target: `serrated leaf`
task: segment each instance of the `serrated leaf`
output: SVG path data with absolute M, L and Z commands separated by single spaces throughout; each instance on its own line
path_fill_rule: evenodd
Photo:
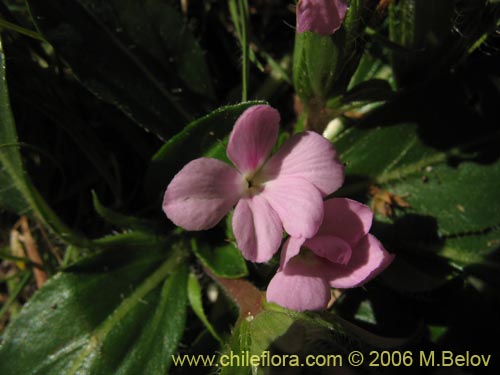
M 217 276 L 225 278 L 240 278 L 248 275 L 248 268 L 240 250 L 236 248 L 233 244 L 229 244 L 212 248 L 206 244 L 198 243 L 194 240 L 192 242 L 192 249 L 195 254 L 205 267 L 206 267 Z
M 213 96 L 210 77 L 202 51 L 177 10 L 167 3 L 155 1 L 113 1 L 109 2 L 64 0 L 46 2 L 42 5 L 36 1 L 28 1 L 34 21 L 44 36 L 67 62 L 84 86 L 101 99 L 114 105 L 139 125 L 163 138 L 167 138 L 179 130 L 196 114 L 205 110 L 202 95 Z
M 140 247 L 129 248 L 125 253 L 121 248 L 109 249 L 77 264 L 52 278 L 32 297 L 6 331 L 0 346 L 0 372 L 6 374 L 102 374 L 135 374 L 139 373 L 158 374 L 166 373 L 184 328 L 186 301 L 187 268 L 184 264 L 186 251 L 180 244 L 172 244 L 167 248 L 164 241 L 156 241 L 157 247 L 147 251 Z M 113 239 L 107 239 L 109 245 Z

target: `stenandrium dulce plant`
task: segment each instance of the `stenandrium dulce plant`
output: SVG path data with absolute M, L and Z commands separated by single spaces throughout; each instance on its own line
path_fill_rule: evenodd
M 313 310 L 325 308 L 330 298 L 330 287 L 348 288 L 360 285 L 376 276 L 392 261 L 392 257 L 372 235 L 368 234 L 374 216 L 368 207 L 349 199 L 334 199 L 323 202 L 323 198 L 340 187 L 344 180 L 344 170 L 331 143 L 322 136 L 310 131 L 293 135 L 272 157 L 268 157 L 277 139 L 280 116 L 274 108 L 266 105 L 256 105 L 248 109 L 238 118 L 230 135 L 226 154 L 237 168 L 235 169 L 217 159 L 201 158 L 191 161 L 175 176 L 166 189 L 163 202 L 163 209 L 168 218 L 181 227 L 188 230 L 212 229 L 236 204 L 232 220 L 232 226 L 237 245 L 246 259 L 255 262 L 265 262 L 271 259 L 281 245 L 283 229 L 290 235 L 284 246 L 279 271 L 271 281 L 267 294 L 269 301 L 296 310 Z
M 491 345 L 500 335 L 498 322 L 500 273 L 500 147 L 500 38 L 500 0 L 410 0 L 180 1 L 4 0 L 0 2 L 0 374 L 112 375 L 187 374 L 214 374 L 327 373 L 369 371 L 372 366 L 411 367 L 418 374 L 423 354 L 427 367 L 436 351 L 436 365 L 458 365 L 471 353 L 466 371 L 500 373 Z M 439 362 L 439 351 L 453 353 L 454 361 Z

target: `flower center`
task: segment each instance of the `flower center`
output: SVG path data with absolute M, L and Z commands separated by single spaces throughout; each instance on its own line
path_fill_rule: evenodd
M 244 176 L 245 190 L 246 194 L 250 195 L 251 196 L 255 195 L 261 192 L 264 188 L 264 183 L 266 182 L 262 175 L 258 172 L 258 171 L 254 173 L 250 173 Z

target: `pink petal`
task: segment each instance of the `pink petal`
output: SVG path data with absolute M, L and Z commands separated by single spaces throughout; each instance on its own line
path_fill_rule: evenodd
M 279 113 L 273 108 L 267 105 L 257 105 L 249 108 L 239 117 L 231 133 L 227 149 L 227 155 L 243 175 L 255 171 L 265 162 L 277 140 L 280 117 Z
M 331 297 L 330 288 L 326 280 L 319 277 L 309 276 L 305 276 L 297 272 L 289 274 L 279 270 L 271 280 L 266 293 L 267 301 L 276 303 L 284 307 L 298 311 L 311 310 L 325 309 Z M 295 268 L 293 259 L 287 267 Z
M 176 174 L 168 186 L 164 196 L 163 205 L 163 210 L 169 219 L 177 225 L 187 230 L 203 230 L 212 228 L 227 214 L 242 194 L 243 188 L 242 176 L 234 169 L 219 160 L 206 158 L 200 158 L 192 161 Z
M 347 264 L 351 257 L 352 252 L 349 244 L 340 238 L 334 236 L 326 235 L 317 235 L 312 238 L 307 240 L 303 245 L 312 251 L 317 255 L 330 261 L 330 262 L 342 264 Z
M 282 270 L 292 258 L 298 255 L 301 249 L 301 247 L 304 243 L 306 239 L 302 237 L 289 237 L 285 242 L 282 249 L 281 254 L 280 266 L 280 270 Z
M 373 214 L 369 207 L 354 200 L 343 198 L 334 198 L 324 202 L 324 217 L 323 222 L 318 232 L 318 235 L 330 235 L 338 237 L 344 240 L 352 246 L 356 245 L 360 239 L 366 235 L 369 231 L 373 220 Z
M 366 283 L 375 277 L 380 273 L 392 262 L 394 255 L 387 252 L 376 238 L 369 234 L 361 239 L 357 246 L 353 248 L 351 258 L 348 264 L 345 266 L 334 264 L 331 265 L 329 281 L 331 286 L 337 288 L 352 288 Z
M 264 166 L 261 173 L 269 180 L 285 177 L 299 177 L 305 179 L 314 185 L 325 196 L 335 191 L 343 184 L 344 178 L 344 168 L 338 159 L 337 154 L 332 145 L 327 139 L 316 133 L 308 131 L 293 136 L 287 141 L 282 146 L 271 158 Z
M 280 219 L 265 199 L 258 195 L 244 198 L 238 202 L 232 220 L 233 231 L 239 248 L 246 259 L 255 262 L 265 262 L 271 259 L 278 249 L 281 243 L 283 231 Z
M 297 6 L 297 32 L 311 31 L 325 36 L 330 35 L 339 29 L 345 16 L 347 8 L 347 0 L 300 0 Z
M 303 237 L 308 238 L 313 236 L 317 231 L 323 219 L 323 202 L 320 192 L 310 183 L 303 179 L 294 177 L 279 178 L 265 183 L 264 190 L 260 193 L 270 204 L 281 220 L 285 231 L 294 237 Z

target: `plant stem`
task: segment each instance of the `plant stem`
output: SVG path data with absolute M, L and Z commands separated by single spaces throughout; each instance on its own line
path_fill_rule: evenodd
M 248 92 L 249 70 L 249 54 L 248 31 L 248 0 L 239 0 L 239 16 L 241 23 L 241 37 L 240 41 L 242 50 L 242 101 L 248 101 Z

